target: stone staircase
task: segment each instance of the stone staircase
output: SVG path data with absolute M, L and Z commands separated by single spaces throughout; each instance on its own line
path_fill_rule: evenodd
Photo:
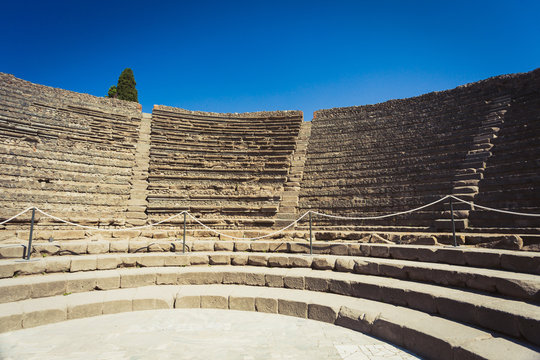
M 473 143 L 464 160 L 461 169 L 458 169 L 453 182 L 452 194 L 466 201 L 474 201 L 474 199 L 479 193 L 479 182 L 483 179 L 483 175 L 486 168 L 487 161 L 492 155 L 491 150 L 493 146 L 492 140 L 496 138 L 501 126 L 504 122 L 504 117 L 511 100 L 511 95 L 505 95 L 491 99 L 488 112 L 478 129 L 478 132 L 473 139 Z M 456 202 L 453 205 L 456 230 L 461 230 L 465 229 L 469 226 L 468 219 L 470 211 L 474 210 L 472 205 Z M 448 201 L 444 206 L 443 219 L 435 220 L 436 228 L 441 229 L 452 229 L 450 205 Z
M 105 314 L 164 308 L 214 308 L 274 313 L 327 322 L 372 335 L 413 352 L 426 359 L 538 359 L 540 354 L 540 276 L 540 254 L 503 250 L 398 245 L 346 242 L 314 242 L 313 256 L 308 256 L 308 242 L 258 241 L 186 241 L 186 254 L 178 252 L 174 242 L 162 240 L 130 241 L 68 241 L 58 244 L 43 243 L 41 247 L 56 251 L 45 257 L 34 251 L 32 262 L 0 258 L 0 333 L 29 328 L 56 322 Z M 61 250 L 68 245 L 72 251 Z
M 303 122 L 300 129 L 296 147 L 292 157 L 291 166 L 287 180 L 284 185 L 284 189 L 274 225 L 275 228 L 281 228 L 287 226 L 299 216 L 298 209 L 300 186 L 304 170 L 304 167 L 306 159 L 308 142 L 311 132 L 311 122 Z
M 151 120 L 151 114 L 143 113 L 139 133 L 139 138 L 136 146 L 135 165 L 132 172 L 132 185 L 126 215 L 126 222 L 134 226 L 138 226 L 145 225 L 147 220 L 146 207 L 147 209 L 147 196 L 146 191 L 148 187 L 148 174 L 149 162 L 150 142 Z

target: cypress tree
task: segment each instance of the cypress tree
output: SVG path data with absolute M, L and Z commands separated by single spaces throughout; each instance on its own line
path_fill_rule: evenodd
M 134 102 L 138 102 L 138 94 L 136 88 L 135 89 L 136 83 L 134 78 L 133 71 L 129 68 L 125 68 L 122 72 L 118 80 L 117 89 L 118 98 L 122 100 L 132 101 Z
M 108 93 L 108 97 L 111 98 L 117 98 L 117 87 L 114 85 L 110 87 Z

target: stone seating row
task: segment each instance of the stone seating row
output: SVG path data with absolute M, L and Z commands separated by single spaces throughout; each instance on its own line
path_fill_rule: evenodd
M 68 118 L 73 121 L 69 125 L 75 128 L 84 129 L 85 127 L 79 120 L 83 117 L 97 121 L 93 124 L 98 124 L 98 128 L 102 127 L 100 121 L 107 119 L 107 123 L 102 123 L 108 127 L 112 124 L 119 129 L 124 129 L 130 131 L 137 124 L 139 117 L 136 110 L 128 111 L 122 111 L 115 107 L 104 106 L 100 106 L 100 102 L 105 99 L 95 97 L 87 104 L 76 106 L 70 104 L 72 98 L 70 94 L 61 102 L 49 97 L 36 97 L 35 93 L 30 95 L 33 101 L 28 103 L 28 95 L 22 96 L 14 95 L 10 90 L 3 91 L 3 96 L 0 100 L 2 107 L 1 113 L 18 121 L 25 121 L 29 116 L 40 119 L 39 123 L 42 125 L 56 126 L 61 125 L 61 120 Z
M 191 169 L 204 168 L 217 168 L 215 169 L 232 168 L 259 169 L 287 169 L 291 165 L 285 161 L 268 161 L 261 163 L 257 163 L 247 160 L 231 160 L 227 159 L 227 163 L 222 162 L 224 161 L 205 159 L 201 158 L 196 160 L 192 158 L 188 159 L 177 159 L 173 160 L 165 158 L 155 158 L 151 167 L 157 169 L 162 168 L 166 169 L 171 168 L 187 168 Z
M 89 156 L 87 150 L 82 150 L 75 147 L 58 147 L 52 148 L 41 145 L 37 145 L 31 149 L 25 145 L 18 146 L 15 144 L 0 144 L 0 153 L 3 157 L 7 155 L 25 158 L 58 161 L 70 161 L 74 163 L 85 164 L 99 166 L 131 167 L 133 155 L 131 152 L 115 151 L 96 151 Z
M 468 246 L 430 246 L 413 244 L 414 242 L 432 237 L 432 235 L 420 234 L 387 234 L 386 237 L 397 243 L 366 243 L 382 237 L 370 233 L 314 231 L 313 253 L 323 255 L 355 256 L 437 263 L 535 274 L 540 275 L 540 253 L 533 252 L 480 248 L 472 248 Z M 108 240 L 79 240 L 44 242 L 34 241 L 32 254 L 47 261 L 50 255 L 73 254 L 77 255 L 94 254 L 148 252 L 159 252 L 182 251 L 181 230 L 172 229 L 159 231 L 145 230 L 133 230 L 112 233 L 115 239 Z M 309 244 L 306 240 L 308 235 L 305 231 L 296 231 L 277 234 L 282 240 L 260 240 L 254 241 L 232 240 L 226 236 L 221 236 L 221 240 L 212 241 L 192 240 L 194 238 L 207 238 L 218 235 L 209 230 L 189 230 L 185 251 L 189 252 L 230 251 L 241 252 L 305 254 L 309 254 Z M 474 235 L 458 235 L 458 243 L 477 244 L 485 241 L 502 240 L 512 237 L 505 235 L 496 236 Z M 3 247 L 11 244 L 1 244 L 0 249 L 0 258 L 20 258 L 23 253 L 22 247 Z M 228 236 L 245 237 L 256 237 L 267 234 L 267 231 L 224 231 Z M 63 235 L 68 239 L 73 239 L 73 233 L 80 238 L 84 235 L 85 230 L 67 230 Z M 452 243 L 452 234 L 437 235 L 440 243 Z M 35 232 L 36 240 L 47 240 L 50 234 Z M 19 230 L 26 241 L 28 231 Z M 125 232 L 131 240 L 120 240 Z M 140 235 L 155 238 L 151 239 L 139 239 Z M 316 240 L 338 240 L 330 242 Z M 20 244 L 27 245 L 24 240 Z M 302 240 L 289 240 L 293 238 Z
M 131 149 L 134 147 L 134 139 L 137 129 L 122 130 L 113 127 L 108 130 L 103 131 L 95 126 L 92 128 L 86 126 L 82 129 L 78 129 L 72 126 L 67 128 L 64 126 L 52 126 L 36 122 L 34 114 L 27 114 L 32 117 L 33 121 L 25 121 L 10 117 L 0 122 L 0 126 L 3 134 L 19 134 L 18 137 L 22 137 L 28 135 L 44 138 L 55 139 L 68 139 L 73 141 L 77 141 L 102 144 L 106 144 L 117 147 Z M 19 114 L 20 117 L 26 114 Z M 102 121 L 107 121 L 110 119 L 105 119 Z
M 236 149 L 232 148 L 226 149 L 208 149 L 202 148 L 194 150 L 188 147 L 185 147 L 180 144 L 166 143 L 168 144 L 160 144 L 153 143 L 153 144 L 150 150 L 150 155 L 151 159 L 155 154 L 166 154 L 170 153 L 183 154 L 192 154 L 195 156 L 200 156 L 220 154 L 227 156 L 241 156 L 258 157 L 262 158 L 268 156 L 278 156 L 289 155 L 293 149 L 268 150 L 252 149 Z
M 337 164 L 342 164 L 371 161 L 375 161 L 374 158 L 393 160 L 403 158 L 439 156 L 443 159 L 447 157 L 451 159 L 452 154 L 462 149 L 462 144 L 431 144 L 419 143 L 411 144 L 404 152 L 396 152 L 395 148 L 378 148 L 367 149 L 365 148 L 360 151 L 356 151 L 349 147 L 338 150 L 320 151 L 312 150 L 313 153 L 312 164 L 317 165 L 330 163 L 333 158 Z M 425 153 L 431 150 L 434 154 Z
M 535 359 L 538 354 L 538 348 L 493 332 L 471 327 L 465 324 L 415 310 L 382 302 L 348 296 L 344 281 L 328 281 L 328 287 L 332 286 L 335 293 L 323 293 L 316 279 L 311 283 L 315 290 L 298 289 L 299 277 L 265 276 L 261 274 L 226 272 L 214 274 L 206 279 L 195 278 L 196 283 L 207 281 L 213 285 L 148 285 L 148 278 L 141 277 L 132 279 L 131 285 L 139 287 L 79 293 L 25 300 L 0 305 L 0 315 L 3 321 L 1 331 L 17 330 L 65 320 L 111 313 L 161 308 L 214 308 L 269 312 L 312 319 L 336 324 L 374 335 L 429 358 L 445 359 L 486 358 L 494 359 L 517 355 L 521 359 Z M 160 279 L 165 284 L 175 282 L 174 275 Z M 101 279 L 88 279 L 84 285 L 87 289 L 89 282 L 96 286 Z M 221 279 L 220 283 L 241 285 L 215 285 Z M 112 286 L 106 281 L 101 281 L 101 285 Z M 267 279 L 270 287 L 265 287 Z
M 216 124 L 219 125 L 225 124 L 234 126 L 247 127 L 252 125 L 259 126 L 280 126 L 293 124 L 296 125 L 298 121 L 304 115 L 299 111 L 254 112 L 250 113 L 230 114 L 220 113 L 200 112 L 196 114 L 192 111 L 177 108 L 160 106 L 154 106 L 153 113 L 158 119 L 164 120 L 164 118 L 169 118 L 173 120 L 170 124 L 185 124 L 193 126 L 202 126 L 211 127 Z
M 351 107 L 318 110 L 316 116 L 330 120 L 319 125 L 329 130 L 337 127 L 346 128 L 355 128 L 359 130 L 375 130 L 400 126 L 409 126 L 424 122 L 426 118 L 446 119 L 437 126 L 464 128 L 471 125 L 464 118 L 477 116 L 484 113 L 487 108 L 486 103 L 479 97 L 471 102 L 465 98 L 455 97 L 451 103 L 440 105 L 440 98 L 429 97 L 425 94 L 417 97 L 402 99 L 398 106 L 390 107 L 397 102 L 392 100 L 380 104 Z M 455 112 L 455 107 L 460 107 L 459 113 Z M 356 122 L 361 118 L 363 122 Z M 464 116 L 456 116 L 460 113 Z
M 180 132 L 188 137 L 204 134 L 212 138 L 217 137 L 224 140 L 242 137 L 246 137 L 246 140 L 257 139 L 262 139 L 269 134 L 273 134 L 278 137 L 286 138 L 292 132 L 300 127 L 297 120 L 294 120 L 294 124 L 288 125 L 275 125 L 273 124 L 261 127 L 254 126 L 250 123 L 243 125 L 236 126 L 233 124 L 229 125 L 227 121 L 222 124 L 214 124 L 212 121 L 211 125 L 203 126 L 192 125 L 185 122 L 185 119 L 177 119 L 166 117 L 154 116 L 155 120 L 152 125 L 153 131 L 156 136 L 164 136 L 167 138 L 170 136 L 179 136 Z
M 265 124 L 288 123 L 297 120 L 303 116 L 302 111 L 281 111 L 265 112 L 225 113 L 217 113 L 187 110 L 179 108 L 160 105 L 155 105 L 152 112 L 162 116 L 168 116 L 185 119 L 186 120 L 197 123 L 207 123 L 211 125 L 215 122 L 228 122 L 241 124 L 260 123 Z
M 285 112 L 276 111 L 277 116 L 259 116 L 255 113 L 234 114 L 230 116 L 214 116 L 209 113 L 201 113 L 199 117 L 194 117 L 187 113 L 165 112 L 158 109 L 154 108 L 153 113 L 162 126 L 180 126 L 194 128 L 202 128 L 230 126 L 234 128 L 244 128 L 253 126 L 255 130 L 262 128 L 269 129 L 280 129 L 298 125 L 298 121 L 303 115 L 298 113 L 292 117 Z M 170 123 L 166 123 L 165 119 L 172 119 Z
M 222 168 L 211 167 L 207 168 L 199 167 L 173 166 L 152 164 L 149 168 L 150 172 L 156 171 L 165 175 L 170 174 L 174 174 L 178 172 L 188 174 L 191 176 L 203 176 L 200 174 L 211 173 L 229 174 L 234 176 L 238 174 L 244 175 L 254 173 L 264 176 L 265 175 L 287 175 L 288 171 L 288 167 L 280 168 L 269 168 L 258 166 L 255 163 L 253 168 L 236 168 L 232 167 Z
M 10 216 L 26 207 L 35 206 L 61 217 L 69 219 L 81 217 L 96 218 L 96 222 L 83 220 L 88 224 L 113 224 L 119 221 L 106 221 L 105 217 L 123 219 L 128 199 L 134 159 L 134 145 L 137 141 L 141 115 L 137 104 L 91 96 L 29 83 L 6 74 L 0 74 L 1 110 L 2 119 L 9 119 L 8 127 L 29 135 L 16 139 L 0 138 L 0 161 L 3 165 L 0 171 L 5 181 L 2 185 L 4 196 L 1 201 L 3 218 Z M 26 214 L 4 227 L 16 230 L 21 224 L 29 222 L 30 214 Z M 59 225 L 50 219 L 41 218 L 38 214 L 37 219 L 40 227 L 53 227 Z
M 235 223 L 251 218 L 272 218 L 278 209 L 282 185 L 285 181 L 295 143 L 294 139 L 302 121 L 301 113 L 278 112 L 274 113 L 234 114 L 219 114 L 195 112 L 158 106 L 154 106 L 150 155 L 148 204 L 147 211 L 149 215 L 173 213 L 181 209 L 188 209 L 193 213 L 204 218 L 209 215 L 215 219 L 228 217 Z M 224 195 L 220 190 L 248 182 L 254 187 L 234 197 Z M 273 193 L 270 197 L 259 192 L 261 188 L 271 186 Z M 282 166 L 266 166 L 267 161 L 282 161 Z M 208 185 L 202 194 L 199 184 L 191 184 L 199 180 Z M 222 223 L 214 222 L 214 225 L 226 225 L 227 219 L 221 219 Z M 241 159 L 239 166 L 235 166 L 234 159 Z M 167 163 L 167 157 L 173 158 L 173 162 Z M 216 165 L 226 163 L 227 167 Z M 256 219 L 248 222 L 253 225 Z M 273 225 L 273 220 L 267 223 Z
M 306 268 L 306 263 L 302 261 L 302 257 L 297 257 L 283 267 L 283 261 L 274 263 L 272 268 L 262 268 L 251 265 L 239 266 L 241 261 L 230 265 L 224 257 L 218 255 L 210 256 L 210 268 L 197 267 L 201 260 L 193 256 L 185 255 L 183 261 L 168 259 L 167 267 L 147 256 L 139 256 L 139 260 L 130 262 L 124 257 L 124 264 L 131 266 L 137 264 L 146 268 L 124 268 L 116 270 L 88 271 L 76 270 L 78 265 L 70 264 L 75 272 L 50 274 L 46 276 L 28 276 L 5 279 L 0 282 L 1 291 L 0 304 L 23 300 L 87 291 L 169 284 L 173 285 L 194 284 L 234 284 L 292 288 L 311 291 L 330 292 L 403 306 L 493 330 L 517 338 L 522 337 L 535 344 L 540 344 L 540 338 L 535 331 L 540 324 L 540 318 L 537 305 L 515 300 L 500 298 L 458 289 L 418 283 L 397 279 L 359 274 L 344 262 L 338 272 L 331 272 Z M 107 263 L 107 259 L 102 259 L 102 265 Z M 177 267 L 178 264 L 189 267 Z M 66 268 L 59 265 L 58 269 Z
M 226 145 L 240 144 L 243 143 L 253 145 L 290 145 L 295 143 L 291 136 L 290 132 L 285 132 L 281 134 L 272 133 L 272 137 L 270 139 L 266 133 L 252 135 L 248 134 L 225 136 L 222 133 L 214 135 L 204 133 L 204 137 L 200 134 L 182 133 L 182 136 L 177 134 L 177 132 L 169 133 L 161 132 L 154 129 L 154 135 L 156 136 L 156 140 L 172 140 L 176 143 L 185 143 L 189 145 L 197 144 Z
M 116 112 L 124 114 L 130 114 L 137 111 L 137 104 L 113 99 L 101 98 L 90 95 L 32 83 L 18 78 L 10 74 L 0 73 L 0 92 L 4 95 L 16 96 L 22 99 L 27 99 L 30 93 L 34 98 L 42 101 L 46 99 L 52 102 L 59 103 L 69 102 L 70 105 L 74 107 L 84 105 L 91 103 L 94 107 L 108 109 L 112 109 Z
M 94 173 L 112 176 L 130 176 L 131 171 L 131 167 L 110 166 L 96 165 L 92 164 L 76 163 L 68 161 L 56 161 L 51 159 L 29 158 L 24 156 L 20 157 L 16 157 L 8 155 L 0 155 L 0 160 L 4 164 L 24 168 L 24 167 L 31 168 L 35 168 L 47 170 L 55 170 L 78 173 Z

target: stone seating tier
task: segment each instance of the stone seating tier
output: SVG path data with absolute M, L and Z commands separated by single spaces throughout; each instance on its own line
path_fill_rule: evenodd
M 238 255 L 223 254 L 208 254 L 169 256 L 125 256 L 121 257 L 97 256 L 102 268 L 111 269 L 116 262 L 125 267 L 133 267 L 135 263 L 142 267 L 151 266 L 146 269 L 107 270 L 81 273 L 88 270 L 90 259 L 62 259 L 50 267 L 72 273 L 25 277 L 24 279 L 2 279 L 3 294 L 0 298 L 0 304 L 29 299 L 95 290 L 87 284 L 93 279 L 99 290 L 134 287 L 137 280 L 142 282 L 139 286 L 158 284 L 193 284 L 224 283 L 216 278 L 216 273 L 220 272 L 237 278 L 235 284 L 280 287 L 293 288 L 311 291 L 334 292 L 359 298 L 365 298 L 433 313 L 439 312 L 451 319 L 486 327 L 513 337 L 527 336 L 528 340 L 538 345 L 538 335 L 531 330 L 540 323 L 540 319 L 535 312 L 538 306 L 515 300 L 500 299 L 498 304 L 495 297 L 456 289 L 443 289 L 439 286 L 428 284 L 411 285 L 405 280 L 363 275 L 358 269 L 358 261 L 338 258 L 330 260 L 328 256 L 317 256 L 310 261 L 298 256 L 267 257 L 272 269 L 261 269 L 261 255 L 250 255 L 244 259 Z M 420 303 L 414 298 L 423 297 L 437 297 L 440 302 L 447 302 L 443 305 Z M 211 269 L 184 269 L 176 266 L 189 266 L 193 261 L 193 265 L 217 265 Z M 495 321 L 486 320 L 494 313 L 506 320 L 508 324 L 499 324 Z M 460 314 L 451 308 L 461 306 L 474 314 Z M 337 273 L 331 274 L 320 270 L 328 270 L 334 261 L 333 270 Z M 242 261 L 251 266 L 233 267 L 229 265 L 241 265 Z M 342 293 L 336 289 L 339 283 L 346 288 L 341 288 Z M 250 277 L 257 284 L 250 284 L 246 277 Z M 262 277 L 264 281 L 259 282 L 252 278 Z M 342 272 L 355 272 L 354 276 Z M 400 299 L 398 293 L 407 294 Z M 478 310 L 473 309 L 478 305 L 483 306 Z M 224 284 L 230 283 L 226 279 Z
M 538 90 L 534 79 L 536 72 L 497 77 L 447 91 L 432 93 L 409 99 L 394 100 L 374 105 L 323 110 L 315 113 L 300 194 L 299 211 L 312 208 L 340 215 L 359 213 L 370 214 L 392 213 L 425 204 L 449 193 L 489 206 L 488 202 L 482 203 L 479 199 L 499 199 L 498 205 L 503 205 L 509 191 L 501 191 L 501 183 L 489 181 L 491 164 L 501 163 L 499 170 L 512 175 L 513 192 L 522 193 L 518 198 L 525 198 L 525 188 L 534 189 L 536 182 L 526 184 L 532 178 L 526 174 L 523 181 L 515 181 L 516 174 L 522 174 L 529 158 L 534 162 L 537 157 L 537 124 L 532 126 L 534 95 Z M 396 197 L 414 199 L 404 207 L 400 207 L 398 201 L 392 212 L 385 199 Z M 539 201 L 533 196 L 518 206 L 532 210 Z M 537 227 L 536 222 L 523 220 L 513 224 L 517 227 Z M 443 212 L 433 211 L 433 220 L 450 215 L 446 204 Z M 515 126 L 514 115 L 526 124 L 531 123 L 532 128 Z M 405 224 L 409 217 L 403 217 L 404 222 L 388 220 L 388 225 Z M 461 210 L 458 217 L 468 218 L 468 212 Z M 365 225 L 385 222 L 384 221 L 363 221 Z M 476 226 L 490 226 L 485 222 L 477 221 Z M 508 146 L 497 151 L 498 143 Z M 411 215 L 410 226 L 417 223 Z M 420 225 L 430 225 L 422 219 Z M 528 154 L 522 155 L 524 145 Z M 487 184 L 484 194 L 482 184 Z M 504 227 L 512 227 L 511 221 Z M 516 156 L 521 161 L 516 165 Z
M 375 334 L 429 358 L 494 358 L 517 355 L 532 359 L 538 356 L 538 309 L 540 286 L 537 275 L 515 272 L 522 271 L 540 273 L 538 254 L 498 250 L 347 243 L 315 243 L 315 252 L 336 254 L 306 256 L 307 243 L 301 243 L 226 241 L 188 241 L 189 253 L 184 255 L 169 252 L 178 250 L 178 244 L 155 241 L 74 242 L 70 241 L 61 244 L 44 243 L 36 250 L 57 253 L 65 246 L 76 252 L 93 252 L 97 255 L 71 256 L 48 256 L 37 261 L 23 262 L 11 260 L 0 261 L 1 287 L 0 308 L 2 331 L 35 326 L 50 322 L 111 312 L 141 309 L 145 306 L 208 307 L 261 310 L 275 308 L 275 312 L 332 322 Z M 119 251 L 115 254 L 102 254 L 109 251 Z M 159 251 L 148 254 L 138 252 Z M 269 307 L 268 300 L 276 304 Z
M 148 182 L 147 211 L 151 219 L 157 219 L 166 214 L 172 214 L 185 210 L 206 219 L 211 218 L 221 224 L 228 219 L 237 224 L 249 224 L 267 217 L 266 226 L 272 226 L 278 209 L 284 184 L 291 165 L 291 157 L 296 145 L 296 139 L 302 120 L 302 112 L 270 112 L 235 114 L 223 114 L 196 112 L 155 105 L 153 112 Z
M 486 206 L 503 209 L 509 209 L 520 212 L 535 213 L 540 213 L 540 199 L 538 195 L 540 186 L 540 164 L 538 160 L 540 156 L 540 146 L 538 140 L 538 134 L 540 130 L 540 119 L 537 110 L 540 106 L 540 101 L 538 97 L 538 75 L 536 75 L 536 82 L 532 81 L 521 90 L 521 96 L 515 96 L 504 117 L 504 122 L 501 126 L 496 138 L 492 140 L 493 148 L 491 149 L 492 155 L 487 162 L 483 177 L 478 184 L 480 191 L 475 200 Z M 540 219 L 532 217 L 519 217 L 511 215 L 497 214 L 491 215 L 485 212 L 472 211 L 469 218 L 472 227 L 490 227 L 495 220 L 498 224 L 506 224 L 540 229 Z
M 94 107 L 108 110 L 113 109 L 114 113 L 127 114 L 132 114 L 138 111 L 138 105 L 135 103 L 122 101 L 117 99 L 101 98 L 86 94 L 74 92 L 42 85 L 36 84 L 17 78 L 11 74 L 0 73 L 0 94 L 4 95 L 17 96 L 23 99 L 28 99 L 30 94 L 36 99 L 45 100 L 59 103 L 68 102 L 73 106 L 84 106 L 91 102 Z
M 91 96 L 29 83 L 6 74 L 0 74 L 0 164 L 0 174 L 5 181 L 0 186 L 4 195 L 0 202 L 1 208 L 0 217 L 7 218 L 27 207 L 34 206 L 66 219 L 83 218 L 98 219 L 113 218 L 123 221 L 132 183 L 135 150 L 141 118 L 137 104 L 122 101 Z M 29 221 L 29 213 L 5 226 L 12 228 Z M 42 220 L 42 224 L 56 224 L 52 221 Z
M 0 127 L 2 127 L 2 133 L 7 135 L 11 134 L 16 137 L 32 136 L 44 139 L 67 139 L 77 141 L 114 145 L 118 147 L 133 148 L 132 139 L 136 136 L 138 124 L 141 119 L 134 118 L 130 120 L 126 117 L 119 119 L 113 115 L 94 110 L 69 107 L 55 110 L 45 116 L 38 114 L 40 107 L 23 112 L 3 110 L 0 114 Z

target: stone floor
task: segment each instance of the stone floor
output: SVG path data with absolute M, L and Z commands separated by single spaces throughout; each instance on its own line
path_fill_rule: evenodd
M 93 359 L 128 359 L 132 360 L 147 359 L 234 359 L 244 360 L 265 359 L 275 360 L 282 359 L 390 360 L 421 359 L 416 356 L 372 337 L 344 328 L 320 322 L 274 314 L 208 309 L 175 309 L 132 312 L 69 321 L 1 334 L 0 339 L 0 359 Z

